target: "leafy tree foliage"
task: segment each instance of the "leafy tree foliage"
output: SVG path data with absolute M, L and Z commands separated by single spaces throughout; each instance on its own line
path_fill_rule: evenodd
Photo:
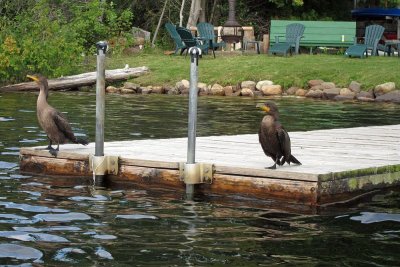
M 11 83 L 24 80 L 27 73 L 41 73 L 50 77 L 66 75 L 77 71 L 77 67 L 83 63 L 83 55 L 95 53 L 95 43 L 100 40 L 109 40 L 112 53 L 120 53 L 124 47 L 128 46 L 133 42 L 130 32 L 133 15 L 130 10 L 123 10 L 118 13 L 113 4 L 96 0 L 42 0 L 36 1 L 32 0 L 18 1 L 1 1 L 0 8 L 4 15 L 0 17 L 0 83 Z
M 39 72 L 51 77 L 71 74 L 75 72 L 82 63 L 85 55 L 92 55 L 95 51 L 95 43 L 100 40 L 108 40 L 112 53 L 120 53 L 133 42 L 130 30 L 132 26 L 139 27 L 151 32 L 155 31 L 165 0 L 154 0 L 150 1 L 140 0 L 15 0 L 0 1 L 0 84 L 16 82 L 24 80 L 27 73 Z M 351 20 L 350 11 L 353 7 L 354 1 L 344 0 L 236 0 L 236 17 L 240 24 L 254 26 L 256 35 L 260 36 L 269 31 L 269 20 L 274 19 L 327 20 Z M 228 0 L 201 0 L 201 7 L 204 14 L 201 18 L 215 25 L 223 25 L 228 16 Z M 178 24 L 180 20 L 180 11 L 183 6 L 183 25 L 186 25 L 192 0 L 168 0 L 166 13 L 162 21 L 162 25 L 167 21 Z M 357 0 L 358 7 L 391 7 L 400 6 L 400 0 Z M 161 27 L 157 45 L 173 45 L 165 30 Z

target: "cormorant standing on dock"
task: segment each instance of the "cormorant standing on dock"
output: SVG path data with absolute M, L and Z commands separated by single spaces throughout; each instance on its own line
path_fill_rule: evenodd
M 48 96 L 48 82 L 46 78 L 40 75 L 27 75 L 27 77 L 31 79 L 37 83 L 40 89 L 40 92 L 37 101 L 37 117 L 40 125 L 47 135 L 49 140 L 49 144 L 47 148 L 45 148 L 49 150 L 50 154 L 56 157 L 59 150 L 59 145 L 67 143 L 69 141 L 73 143 L 78 143 L 84 145 L 88 144 L 87 140 L 75 137 L 75 136 L 67 119 L 63 114 L 48 104 L 47 100 Z M 56 145 L 57 143 L 57 147 L 55 150 L 52 146 L 53 141 Z
M 256 106 L 260 108 L 267 113 L 263 118 L 259 130 L 259 141 L 265 154 L 270 157 L 274 160 L 274 164 L 268 169 L 276 169 L 276 164 L 282 166 L 286 161 L 288 164 L 293 163 L 300 165 L 302 164 L 291 154 L 291 145 L 289 136 L 287 132 L 281 124 L 279 120 L 279 112 L 276 104 L 271 101 L 267 101 L 263 104 L 259 104 Z

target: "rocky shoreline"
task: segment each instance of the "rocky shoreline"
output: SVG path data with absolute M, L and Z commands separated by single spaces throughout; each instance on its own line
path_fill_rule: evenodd
M 328 82 L 321 80 L 308 80 L 306 88 L 292 87 L 285 89 L 280 85 L 276 84 L 269 80 L 257 81 L 244 81 L 235 85 L 223 86 L 216 83 L 211 85 L 203 83 L 198 83 L 198 91 L 200 96 L 208 95 L 221 96 L 241 96 L 245 97 L 266 96 L 279 96 L 290 95 L 294 96 L 328 100 L 341 101 L 349 100 L 367 102 L 387 102 L 400 103 L 400 90 L 396 86 L 394 82 L 389 82 L 375 86 L 376 87 L 367 91 L 361 90 L 362 84 L 353 80 L 347 87 L 338 87 L 332 82 Z M 178 81 L 175 86 L 148 86 L 144 87 L 131 82 L 125 82 L 123 87 L 118 88 L 111 85 L 106 88 L 106 93 L 137 94 L 156 94 L 187 95 L 189 92 L 189 80 Z

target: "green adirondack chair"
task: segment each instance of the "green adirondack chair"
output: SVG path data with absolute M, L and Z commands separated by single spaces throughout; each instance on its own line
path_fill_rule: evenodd
M 217 42 L 215 34 L 214 27 L 212 24 L 204 22 L 201 22 L 197 24 L 197 30 L 200 38 L 209 42 L 209 48 L 216 50 L 219 48 L 226 47 L 226 43 L 222 41 L 223 42 Z
M 295 54 L 299 54 L 300 40 L 303 36 L 305 28 L 306 27 L 302 24 L 298 23 L 291 23 L 293 24 L 288 24 L 286 27 L 286 31 L 285 36 L 275 36 L 275 44 L 271 46 L 269 50 L 269 54 L 282 54 L 286 56 L 288 52 L 292 53 L 294 51 Z M 280 42 L 280 37 L 285 37 L 284 41 Z
M 180 48 L 181 50 L 180 54 L 182 55 L 182 54 L 187 47 L 186 46 L 183 42 L 181 38 L 176 29 L 176 26 L 173 24 L 169 22 L 168 21 L 165 25 L 165 27 L 168 32 L 175 43 L 175 53 L 176 55 Z
M 371 53 L 373 56 L 378 55 L 378 44 L 383 35 L 385 29 L 383 26 L 377 25 L 370 25 L 366 27 L 364 40 L 363 44 L 358 44 L 357 42 L 357 38 L 354 39 L 354 45 L 350 46 L 345 52 L 345 56 L 352 57 L 361 57 L 368 56 L 368 50 L 371 50 Z
M 196 39 L 191 32 L 191 31 L 185 28 L 181 27 L 177 27 L 176 29 L 179 35 L 186 46 L 187 50 L 185 56 L 187 55 L 189 48 L 193 47 L 197 47 L 201 49 L 203 54 L 207 54 L 208 52 L 209 46 L 208 42 L 204 42 L 203 45 L 200 40 Z M 214 53 L 214 57 L 215 59 L 215 55 Z

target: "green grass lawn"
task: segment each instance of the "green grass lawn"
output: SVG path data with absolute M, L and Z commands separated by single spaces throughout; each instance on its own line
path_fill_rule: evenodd
M 205 55 L 199 61 L 199 81 L 209 84 L 218 83 L 222 85 L 233 85 L 245 80 L 272 80 L 275 84 L 279 84 L 286 88 L 293 86 L 305 87 L 307 81 L 313 79 L 321 79 L 325 81 L 334 82 L 339 87 L 345 87 L 352 81 L 361 82 L 363 90 L 368 90 L 379 84 L 387 82 L 395 82 L 397 87 L 400 88 L 400 57 L 370 57 L 362 59 L 356 58 L 348 58 L 341 55 L 329 55 L 325 54 L 313 55 L 303 54 L 289 57 L 271 56 L 264 54 L 257 55 L 252 53 L 240 54 L 222 54 L 218 53 L 215 59 L 210 55 Z M 129 56 L 116 56 L 107 58 L 107 69 L 122 68 L 128 63 L 130 67 L 141 66 L 146 66 L 150 68 L 150 74 L 134 79 L 134 81 L 143 85 L 174 85 L 178 80 L 189 79 L 190 61 L 190 56 L 165 55 L 160 51 L 144 52 Z

